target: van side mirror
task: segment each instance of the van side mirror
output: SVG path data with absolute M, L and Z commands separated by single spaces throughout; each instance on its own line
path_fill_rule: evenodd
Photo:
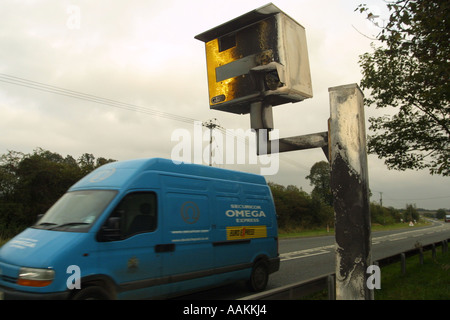
M 120 222 L 121 218 L 119 217 L 109 217 L 105 224 L 101 227 L 100 231 L 97 234 L 97 240 L 101 242 L 115 241 L 121 239 Z

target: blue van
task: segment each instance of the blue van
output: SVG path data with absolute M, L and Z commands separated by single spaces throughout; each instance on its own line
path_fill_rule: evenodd
M 95 170 L 71 187 L 46 213 L 35 225 L 25 230 L 0 248 L 0 299 L 127 299 L 164 298 L 240 280 L 247 280 L 250 288 L 255 291 L 265 290 L 269 275 L 279 269 L 277 225 L 275 209 L 270 189 L 263 176 L 192 164 L 175 164 L 170 160 L 155 158 L 109 163 Z

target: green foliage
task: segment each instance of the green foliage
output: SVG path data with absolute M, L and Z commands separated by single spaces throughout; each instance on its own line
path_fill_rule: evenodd
M 430 174 L 450 175 L 450 90 L 449 86 L 450 70 L 450 47 L 448 43 L 450 36 L 449 14 L 450 2 L 438 0 L 417 1 L 409 0 L 397 0 L 386 3 L 390 13 L 389 19 L 377 37 L 382 46 L 372 46 L 373 52 L 362 55 L 359 62 L 362 69 L 363 78 L 361 82 L 361 88 L 370 90 L 371 95 L 366 100 L 366 105 L 373 105 L 377 108 L 391 108 L 390 115 L 371 117 L 369 129 L 373 132 L 368 141 L 369 152 L 377 154 L 380 158 L 384 158 L 388 168 L 400 170 L 411 169 L 428 169 Z M 361 5 L 356 9 L 366 14 L 369 20 L 374 16 L 365 5 Z
M 97 167 L 103 164 L 115 160 L 100 158 L 96 159 L 92 154 L 84 154 L 77 160 L 68 154 L 65 158 L 58 154 L 38 148 L 31 154 L 24 154 L 20 152 L 10 151 L 0 157 L 0 238 L 9 238 L 36 221 L 38 215 L 46 212 L 55 201 L 65 193 L 70 186 Z
M 447 300 L 450 296 L 450 279 L 449 275 L 450 261 L 450 254 L 447 252 L 442 254 L 441 250 L 437 250 L 436 259 L 432 258 L 431 250 L 424 253 L 424 263 L 421 265 L 418 256 L 413 256 L 406 259 L 406 274 L 401 274 L 401 267 L 399 262 L 386 266 L 381 269 L 381 290 L 375 290 L 375 300 Z
M 383 207 L 378 204 L 374 203 L 370 203 L 370 211 L 372 224 L 373 223 L 381 225 L 390 225 L 401 221 L 399 220 L 403 217 L 402 213 L 398 210 L 391 207 L 389 208 Z
M 323 228 L 327 226 L 334 227 L 334 217 L 333 200 L 330 187 L 330 167 L 327 161 L 321 161 L 316 163 L 311 167 L 310 174 L 306 177 L 314 187 L 313 191 L 309 194 L 295 186 L 290 185 L 286 187 L 275 183 L 269 182 L 277 212 L 279 229 L 285 232 L 292 232 L 300 230 L 309 230 L 320 227 Z M 402 218 L 406 221 L 419 220 L 417 210 L 413 207 L 414 210 L 407 209 L 408 213 L 404 213 L 396 209 L 383 207 L 372 202 L 370 205 L 371 218 L 371 222 L 380 225 L 388 225 L 400 222 Z M 412 219 L 406 220 L 406 217 L 413 217 Z
M 419 219 L 420 217 L 415 205 L 409 204 L 406 205 L 406 209 L 403 213 L 403 217 L 404 221 L 419 221 Z
M 332 207 L 333 203 L 333 197 L 331 192 L 330 183 L 330 177 L 331 171 L 329 163 L 325 161 L 321 161 L 314 164 L 310 170 L 310 174 L 305 178 L 310 180 L 310 184 L 315 187 L 312 192 L 312 196 L 321 199 L 325 203 Z
M 409 257 L 406 261 L 406 273 L 404 276 L 401 272 L 400 262 L 388 265 L 381 268 L 381 289 L 374 289 L 375 300 L 447 300 L 450 296 L 450 278 L 448 274 L 450 266 L 450 253 L 437 253 L 436 259 L 432 258 L 431 251 L 426 251 L 424 255 L 424 264 L 420 265 L 418 256 Z M 303 297 L 300 300 L 328 300 L 328 290 L 323 290 Z
M 439 209 L 436 211 L 435 218 L 438 219 L 444 219 L 446 215 L 447 214 L 445 209 Z
M 286 187 L 270 182 L 269 183 L 274 200 L 278 218 L 278 222 L 279 228 L 285 231 L 291 231 L 297 229 L 308 229 L 320 226 L 333 225 L 334 215 L 332 207 L 324 203 L 321 199 L 314 197 L 294 186 L 290 185 Z

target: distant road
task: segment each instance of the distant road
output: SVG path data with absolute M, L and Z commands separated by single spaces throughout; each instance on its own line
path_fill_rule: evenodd
M 282 261 L 280 271 L 272 275 L 269 283 L 272 288 L 281 286 L 298 281 L 306 280 L 322 274 L 331 273 L 335 272 L 334 236 L 325 237 L 282 240 L 280 243 L 280 256 Z M 372 233 L 372 259 L 375 260 L 383 258 L 415 248 L 416 242 L 424 245 L 450 238 L 450 223 L 438 222 L 434 221 L 432 226 L 391 231 L 381 231 Z
M 270 276 L 269 280 L 268 289 L 272 289 L 296 282 L 310 279 L 323 274 L 335 272 L 334 236 L 330 236 L 303 238 L 281 239 L 279 242 L 279 249 L 281 261 L 280 270 Z M 416 242 L 424 245 L 450 238 L 450 223 L 446 223 L 433 220 L 432 226 L 391 231 L 381 231 L 372 233 L 372 259 L 376 260 L 409 250 L 415 248 Z M 240 284 L 235 284 L 183 297 L 182 299 L 237 299 L 250 294 L 244 285 Z

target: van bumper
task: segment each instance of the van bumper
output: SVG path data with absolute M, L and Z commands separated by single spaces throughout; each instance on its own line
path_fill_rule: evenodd
M 70 292 L 68 291 L 48 293 L 30 292 L 20 291 L 9 288 L 0 285 L 0 300 L 65 300 L 69 298 Z

